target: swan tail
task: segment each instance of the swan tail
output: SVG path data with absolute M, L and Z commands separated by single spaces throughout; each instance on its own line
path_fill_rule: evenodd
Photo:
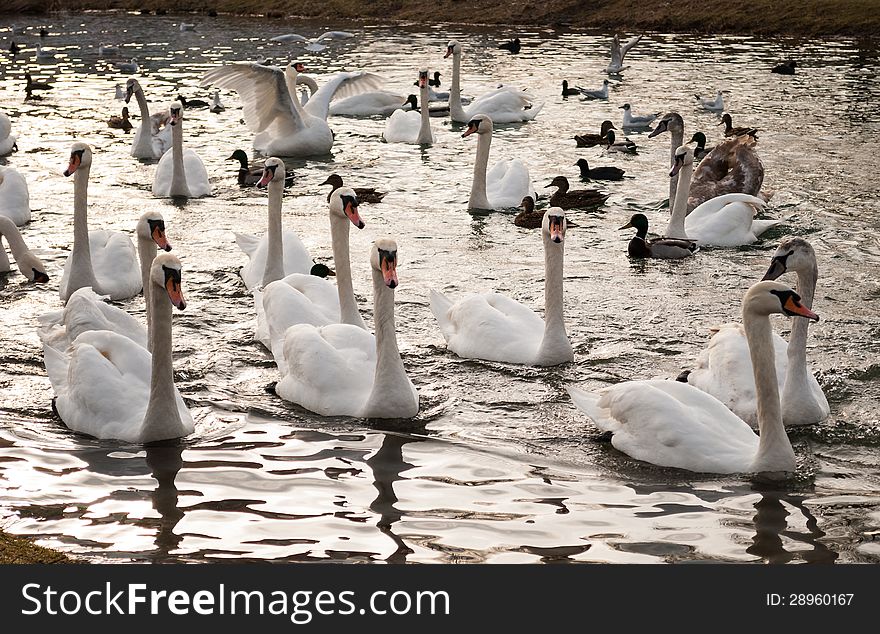
M 453 304 L 446 296 L 439 292 L 432 289 L 430 292 L 430 308 L 438 322 L 445 337 L 450 324 L 448 317 L 448 313 Z
M 606 425 L 608 418 L 599 404 L 601 396 L 600 394 L 585 391 L 575 387 L 567 386 L 567 390 L 577 408 L 584 412 L 597 426 L 604 431 L 614 431 Z
M 53 387 L 57 394 L 59 388 L 65 384 L 68 371 L 68 361 L 66 355 L 60 351 L 47 344 L 43 344 L 44 363 L 48 376 Z
M 523 111 L 525 116 L 525 120 L 534 120 L 540 112 L 544 106 L 544 102 L 540 102 L 538 105 L 533 104 L 531 108 Z
M 236 243 L 242 251 L 250 257 L 251 257 L 256 250 L 260 242 L 260 238 L 246 234 L 236 233 L 234 234 Z
M 784 221 L 775 219 L 773 220 L 753 220 L 751 225 L 752 231 L 756 237 L 759 236 L 771 228 L 776 226 L 782 223 Z

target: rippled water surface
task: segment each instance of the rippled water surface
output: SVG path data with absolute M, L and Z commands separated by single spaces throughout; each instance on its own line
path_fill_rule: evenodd
M 522 31 L 523 51 L 516 57 L 493 47 L 506 34 L 443 26 L 377 27 L 337 24 L 359 35 L 315 54 L 267 42 L 267 37 L 292 31 L 315 36 L 324 25 L 233 18 L 204 19 L 193 33 L 179 33 L 176 18 L 89 14 L 50 18 L 45 44 L 58 58 L 38 64 L 32 55 L 39 23 L 20 18 L 33 29 L 14 38 L 28 49 L 10 58 L 11 18 L 0 21 L 0 107 L 11 116 L 20 151 L 6 160 L 28 178 L 34 218 L 23 234 L 54 276 L 48 288 L 28 286 L 19 275 L 0 278 L 0 506 L 3 528 L 94 561 L 206 561 L 243 560 L 443 562 L 877 561 L 880 545 L 870 534 L 880 528 L 880 464 L 877 405 L 880 389 L 878 154 L 880 143 L 877 52 L 850 41 L 788 42 L 651 34 L 629 54 L 630 69 L 612 81 L 610 101 L 587 103 L 559 96 L 560 80 L 598 87 L 607 61 L 607 37 L 549 30 Z M 566 243 L 565 313 L 576 362 L 560 368 L 542 369 L 461 360 L 448 353 L 427 304 L 427 291 L 499 290 L 540 309 L 543 302 L 543 261 L 539 234 L 514 227 L 511 214 L 470 215 L 466 208 L 476 144 L 446 119 L 432 119 L 438 143 L 428 149 L 382 142 L 383 120 L 330 118 L 337 140 L 327 160 L 289 161 L 297 180 L 285 198 L 285 219 L 320 261 L 330 258 L 323 179 L 337 171 L 353 186 L 374 186 L 389 193 L 383 204 L 361 207 L 367 228 L 351 234 L 355 288 L 365 316 L 372 315 L 367 250 L 375 237 L 392 234 L 399 242 L 398 332 L 405 365 L 422 398 L 417 420 L 388 429 L 349 419 L 322 419 L 278 399 L 265 389 L 277 378 L 273 362 L 253 340 L 254 304 L 237 274 L 246 258 L 234 244 L 232 231 L 264 232 L 266 193 L 237 188 L 230 152 L 251 143 L 234 93 L 222 93 L 226 112 L 187 111 L 186 142 L 202 156 L 216 195 L 178 207 L 150 195 L 154 166 L 129 157 L 131 137 L 105 125 L 122 103 L 113 99 L 113 84 L 126 81 L 110 63 L 136 56 L 143 70 L 138 76 L 154 110 L 178 94 L 207 99 L 197 80 L 206 69 L 230 60 L 301 58 L 318 81 L 339 70 L 367 69 L 387 77 L 389 87 L 408 93 L 422 63 L 452 76 L 444 45 L 452 37 L 464 42 L 463 92 L 474 95 L 501 82 L 523 85 L 547 103 L 533 124 L 496 127 L 491 160 L 513 156 L 526 162 L 538 191 L 559 173 L 578 183 L 575 159 L 625 168 L 628 179 L 602 187 L 612 195 L 599 213 L 574 212 Z M 810 328 L 809 358 L 832 405 L 829 422 L 791 435 L 800 461 L 797 479 L 768 491 L 741 476 L 704 476 L 646 466 L 616 452 L 574 407 L 563 388 L 571 382 L 593 388 L 632 378 L 673 377 L 693 363 L 714 325 L 736 319 L 742 292 L 762 275 L 780 236 L 805 235 L 816 249 L 821 270 L 815 308 L 823 320 Z M 184 267 L 189 306 L 174 318 L 175 371 L 179 389 L 197 414 L 197 434 L 178 445 L 146 448 L 98 441 L 72 433 L 54 416 L 36 329 L 36 316 L 59 307 L 57 285 L 72 239 L 72 183 L 61 175 L 74 138 L 94 146 L 90 193 L 92 226 L 132 232 L 139 214 L 160 209 Z M 620 118 L 619 105 L 629 101 L 636 112 L 679 110 L 690 133 L 698 128 L 719 139 L 718 116 L 699 110 L 692 95 L 726 89 L 735 124 L 758 126 L 766 187 L 776 192 L 767 213 L 786 221 L 748 249 L 704 250 L 689 262 L 629 262 L 622 225 L 635 210 L 647 213 L 656 227 L 664 224 L 669 138 L 632 134 L 641 153 L 627 158 L 575 148 L 571 135 Z M 56 86 L 42 101 L 23 102 L 23 74 L 27 70 Z M 769 66 L 790 55 L 802 63 L 795 77 L 770 75 Z M 121 45 L 118 57 L 99 57 L 101 42 Z M 142 298 L 122 305 L 142 318 Z

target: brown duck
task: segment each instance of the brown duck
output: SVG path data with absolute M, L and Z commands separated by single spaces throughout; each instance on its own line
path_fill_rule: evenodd
M 609 119 L 602 122 L 600 130 L 600 134 L 588 133 L 580 135 L 575 135 L 574 138 L 578 147 L 591 147 L 603 144 L 608 130 L 617 130 Z
M 550 205 L 564 209 L 595 209 L 602 205 L 609 195 L 594 189 L 573 190 L 569 190 L 569 183 L 566 177 L 562 176 L 556 176 L 547 187 L 558 187 L 557 191 L 550 198 Z
M 387 192 L 379 192 L 372 188 L 353 188 L 357 197 L 359 203 L 377 203 L 381 202 Z M 329 203 L 330 197 L 335 190 L 343 186 L 343 178 L 337 174 L 332 174 L 320 185 L 331 185 L 332 189 L 327 197 Z
M 732 136 L 742 136 L 746 135 L 751 136 L 757 139 L 757 128 L 737 127 L 733 127 L 731 115 L 729 113 L 725 113 L 722 117 L 722 119 L 719 125 L 725 125 L 725 136 L 729 137 Z
M 124 130 L 127 134 L 133 127 L 129 119 L 129 112 L 127 107 L 122 107 L 122 116 L 112 115 L 108 121 L 108 126 L 111 128 Z

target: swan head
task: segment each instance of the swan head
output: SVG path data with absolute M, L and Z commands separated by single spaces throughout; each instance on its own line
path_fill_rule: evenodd
M 133 78 L 127 79 L 125 95 L 124 99 L 125 103 L 129 103 L 132 97 L 136 92 L 141 91 L 141 88 L 137 80 Z
M 554 243 L 563 243 L 567 227 L 567 221 L 563 209 L 556 207 L 551 207 L 545 212 L 542 223 L 542 234 L 550 239 Z
M 380 238 L 375 241 L 372 248 L 370 261 L 373 269 L 381 273 L 385 284 L 392 289 L 396 288 L 399 284 L 397 273 L 397 244 L 393 239 L 387 238 Z
M 444 59 L 454 55 L 461 55 L 461 45 L 456 41 L 448 41 L 446 53 L 444 56 Z
M 139 238 L 149 241 L 152 240 L 156 244 L 158 248 L 164 251 L 171 251 L 172 247 L 166 237 L 164 219 L 161 213 L 157 211 L 148 211 L 141 216 L 136 226 L 136 232 Z
M 266 160 L 261 180 L 256 185 L 263 187 L 268 186 L 270 182 L 279 183 L 283 185 L 286 177 L 286 170 L 284 162 L 280 159 L 276 157 L 271 157 Z
M 462 138 L 466 137 L 474 133 L 483 134 L 492 132 L 493 128 L 493 124 L 492 120 L 488 115 L 482 114 L 476 115 L 468 122 L 466 131 L 462 134 Z
M 632 215 L 630 221 L 618 229 L 621 230 L 631 228 L 637 228 L 637 236 L 644 238 L 647 234 L 648 230 L 648 218 L 643 214 L 637 213 Z
M 159 287 L 164 288 L 172 304 L 182 311 L 186 306 L 186 302 L 183 294 L 182 285 L 182 266 L 179 259 L 175 256 L 169 253 L 160 253 L 154 259 L 151 267 L 150 276 L 151 282 Z
M 526 196 L 521 200 L 520 206 L 526 214 L 534 212 L 535 202 L 532 196 Z
M 428 87 L 429 71 L 427 68 L 420 68 L 419 73 L 417 84 L 420 89 Z
M 183 117 L 183 104 L 179 101 L 175 101 L 170 105 L 169 110 L 170 116 L 168 121 L 172 126 L 176 125 L 182 121 Z
M 743 315 L 750 314 L 754 316 L 765 316 L 773 314 L 783 314 L 789 316 L 801 316 L 813 321 L 819 321 L 819 316 L 803 305 L 800 296 L 788 286 L 774 281 L 762 281 L 753 285 L 746 293 L 742 302 Z
M 305 72 L 306 69 L 304 63 L 297 61 L 292 61 L 286 66 L 286 71 L 294 76 L 296 76 L 298 73 Z
M 68 167 L 64 172 L 64 176 L 69 176 L 76 172 L 81 167 L 90 169 L 92 158 L 92 154 L 90 148 L 87 144 L 80 142 L 76 142 L 72 145 Z
M 684 128 L 683 118 L 677 112 L 670 112 L 662 117 L 653 131 L 648 135 L 648 139 L 667 131 L 674 132 L 679 131 L 683 132 Z
M 818 274 L 815 251 L 808 241 L 800 237 L 791 237 L 783 240 L 779 245 L 771 261 L 770 267 L 762 280 L 775 280 L 786 272 L 793 271 L 797 273 Z
M 687 144 L 678 148 L 675 153 L 674 163 L 669 173 L 670 178 L 676 176 L 685 165 L 693 165 L 694 154 L 692 149 Z
M 356 194 L 353 189 L 346 187 L 339 187 L 332 192 L 330 200 L 330 212 L 331 216 L 344 217 L 349 219 L 353 225 L 360 229 L 364 228 L 365 224 L 359 215 L 358 209 L 359 203 Z
M 38 257 L 28 250 L 17 259 L 17 265 L 22 275 L 29 281 L 35 283 L 47 283 L 49 279 L 45 266 Z

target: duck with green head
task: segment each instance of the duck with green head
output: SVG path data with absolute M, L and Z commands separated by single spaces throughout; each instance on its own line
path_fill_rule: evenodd
M 696 147 L 694 149 L 694 159 L 699 160 L 711 153 L 715 146 L 706 147 L 707 139 L 705 134 L 699 131 L 694 133 L 689 143 L 696 143 Z
M 629 222 L 619 229 L 636 228 L 636 234 L 628 244 L 628 254 L 632 258 L 680 259 L 692 256 L 698 249 L 695 243 L 689 240 L 685 240 L 669 238 L 656 238 L 648 241 L 648 219 L 644 214 L 636 213 L 631 218 Z

